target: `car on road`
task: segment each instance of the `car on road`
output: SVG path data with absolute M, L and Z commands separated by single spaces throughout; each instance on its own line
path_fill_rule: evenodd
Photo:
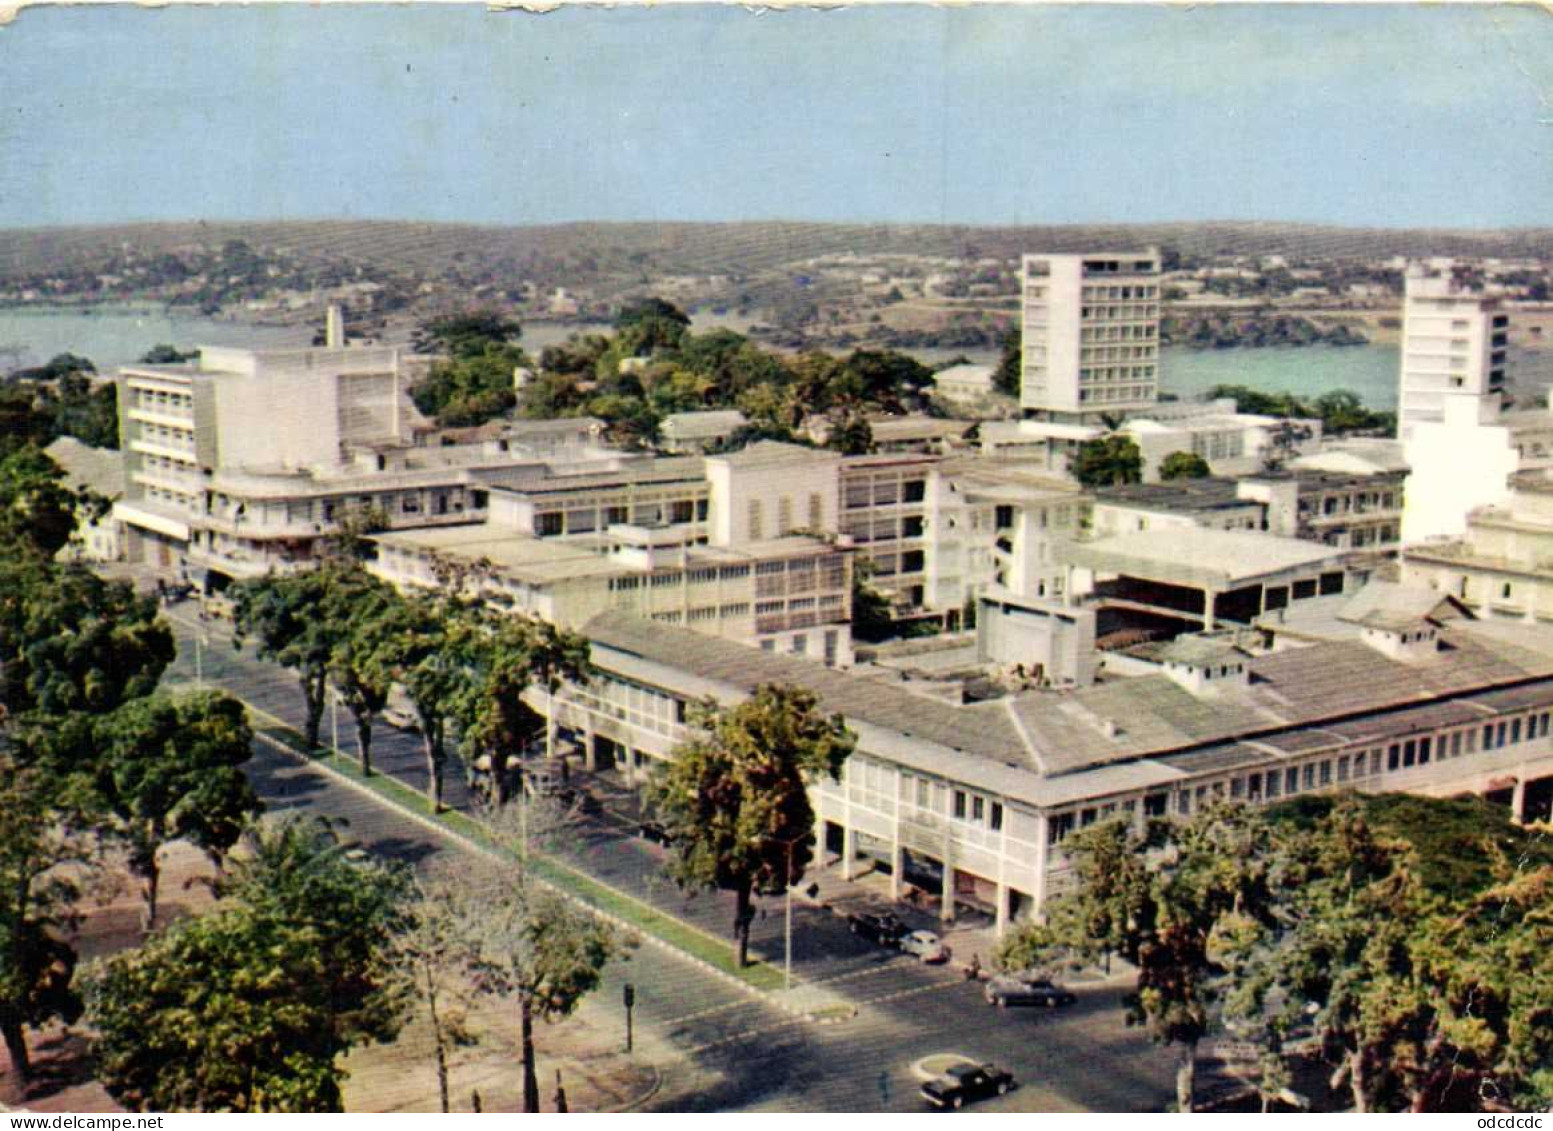
M 999 1008 L 1014 1006 L 1039 1006 L 1051 1008 L 1073 1004 L 1077 999 L 1072 992 L 1046 979 L 1033 979 L 1010 977 L 998 977 L 989 981 L 984 991 L 984 997 L 989 1004 Z
M 907 926 L 891 913 L 856 912 L 848 917 L 848 923 L 851 933 L 885 947 L 897 947 L 908 932 Z
M 382 713 L 382 720 L 393 728 L 409 732 L 419 732 L 419 719 L 415 712 L 410 708 L 399 706 L 391 706 Z
M 934 964 L 947 962 L 951 955 L 950 950 L 935 932 L 924 930 L 916 930 L 905 934 L 899 941 L 899 949 L 906 954 L 916 956 L 925 964 Z
M 996 1095 L 1004 1095 L 1016 1085 L 1012 1074 L 991 1064 L 966 1063 L 953 1066 L 937 1079 L 928 1082 L 921 1087 L 921 1095 L 934 1107 L 958 1109 L 970 1102 Z
M 644 819 L 639 823 L 638 832 L 641 837 L 651 842 L 666 846 L 673 844 L 673 838 L 665 826 L 656 820 Z

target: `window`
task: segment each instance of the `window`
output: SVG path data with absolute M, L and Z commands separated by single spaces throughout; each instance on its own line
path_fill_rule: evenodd
M 966 815 L 967 799 L 967 795 L 964 791 L 956 790 L 953 795 L 953 816 L 957 819 L 964 819 Z
M 1521 730 L 1522 724 L 1520 719 L 1516 719 L 1511 722 L 1509 742 L 1515 745 L 1521 741 Z
M 1298 769 L 1294 767 L 1290 767 L 1285 772 L 1284 784 L 1285 786 L 1285 793 L 1291 795 L 1297 793 L 1299 789 Z
M 972 797 L 972 807 L 971 818 L 973 821 L 980 822 L 984 819 L 985 805 L 985 799 L 979 796 Z
M 996 802 L 992 802 L 990 808 L 990 819 L 989 824 L 992 831 L 1001 831 L 1003 822 L 1003 807 L 1001 803 Z
M 1302 769 L 1302 786 L 1304 790 L 1311 790 L 1315 788 L 1315 764 L 1306 764 Z
M 1412 740 L 1407 740 L 1403 746 L 1403 754 L 1402 765 L 1405 767 L 1410 767 L 1414 765 L 1416 761 L 1416 742 Z
M 1074 815 L 1071 813 L 1055 814 L 1048 819 L 1048 843 L 1054 844 L 1060 843 L 1074 828 Z
M 763 538 L 762 521 L 762 508 L 760 499 L 749 499 L 747 506 L 747 515 L 748 537 L 752 540 L 759 540 Z
M 560 535 L 562 531 L 563 519 L 561 512 L 545 512 L 536 516 L 536 532 L 540 537 Z
M 1281 772 L 1276 770 L 1266 773 L 1266 794 L 1269 799 L 1280 797 Z
M 1393 743 L 1388 747 L 1387 756 L 1387 769 L 1391 771 L 1398 770 L 1401 766 L 1401 748 L 1400 744 Z
M 1337 761 L 1337 780 L 1339 783 L 1346 782 L 1349 777 L 1349 757 L 1345 755 L 1339 757 Z
M 793 635 L 790 642 L 790 652 L 794 655 L 802 655 L 806 653 L 807 649 L 807 639 L 806 634 L 800 634 Z
M 778 509 L 777 537 L 781 537 L 789 533 L 793 529 L 792 506 L 791 496 L 784 495 L 779 498 Z
M 1432 747 L 1432 738 L 1427 736 L 1419 739 L 1419 758 L 1418 760 L 1420 765 L 1428 764 L 1430 760 Z
M 1332 764 L 1330 760 L 1325 760 L 1319 764 L 1319 777 L 1320 785 L 1324 787 L 1330 785 L 1332 780 Z
M 1191 793 L 1187 790 L 1182 790 L 1177 796 L 1177 806 L 1178 814 L 1184 816 L 1190 815 L 1191 811 Z

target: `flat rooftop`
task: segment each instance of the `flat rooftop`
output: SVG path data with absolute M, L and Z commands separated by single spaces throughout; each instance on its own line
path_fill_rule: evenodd
M 1195 512 L 1258 506 L 1258 502 L 1238 497 L 1238 480 L 1224 477 L 1205 478 L 1146 484 L 1138 484 L 1101 488 L 1094 493 L 1097 504 L 1112 504 L 1163 512 Z
M 1193 527 L 1131 532 L 1069 546 L 1065 551 L 1071 563 L 1108 574 L 1118 574 L 1195 587 L 1231 589 L 1268 577 L 1325 566 L 1340 568 L 1343 554 L 1321 544 L 1254 531 L 1219 530 Z

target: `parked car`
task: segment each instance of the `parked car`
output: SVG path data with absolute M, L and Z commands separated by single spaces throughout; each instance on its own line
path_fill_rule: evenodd
M 966 1103 L 992 1096 L 1005 1094 L 1016 1085 L 1012 1074 L 991 1064 L 976 1065 L 967 1063 L 949 1068 L 942 1076 L 923 1085 L 920 1093 L 934 1107 L 959 1109 Z
M 419 719 L 415 712 L 411 709 L 399 706 L 391 706 L 384 710 L 382 714 L 383 721 L 393 728 L 414 733 L 419 732 Z
M 908 932 L 907 926 L 891 913 L 857 912 L 848 917 L 849 928 L 853 934 L 867 939 L 881 946 L 894 947 L 899 945 Z
M 639 835 L 645 839 L 667 847 L 673 843 L 673 838 L 665 826 L 656 820 L 645 819 L 640 822 L 638 829 Z
M 989 1004 L 999 1008 L 1014 1006 L 1039 1006 L 1051 1008 L 1073 1004 L 1077 999 L 1073 993 L 1048 980 L 1000 977 L 989 981 L 984 991 L 985 998 Z
M 925 930 L 910 931 L 900 939 L 898 945 L 903 953 L 916 956 L 925 964 L 934 964 L 948 961 L 951 955 L 950 950 L 936 933 Z

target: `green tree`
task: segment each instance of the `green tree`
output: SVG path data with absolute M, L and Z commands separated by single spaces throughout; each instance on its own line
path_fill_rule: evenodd
M 661 350 L 678 350 L 688 331 L 691 318 L 672 303 L 657 297 L 649 297 L 622 309 L 615 318 L 616 347 L 621 357 L 648 356 Z
M 158 365 L 181 364 L 199 359 L 200 354 L 199 350 L 181 351 L 176 346 L 164 343 L 155 345 L 139 358 L 140 363 Z
M 71 1024 L 81 1015 L 82 1003 L 71 985 L 78 955 L 69 940 L 78 919 L 74 908 L 81 892 L 65 866 L 81 863 L 87 856 L 83 841 L 66 833 L 46 799 L 50 791 L 40 771 L 22 766 L 0 753 L 0 1031 L 14 1072 L 24 1081 L 31 1075 L 31 1063 L 25 1030 L 59 1019 Z
M 179 839 L 194 844 L 219 861 L 237 841 L 245 825 L 263 809 L 241 767 L 252 757 L 252 734 L 243 704 L 221 693 L 196 693 L 175 697 L 164 693 L 132 701 L 100 719 L 97 729 L 100 756 L 90 794 L 95 821 L 105 824 L 110 834 L 127 845 L 129 869 L 143 880 L 147 929 L 156 923 L 160 871 L 158 856 L 165 845 Z
M 35 446 L 27 445 L 7 451 L 0 449 L 0 545 L 12 546 L 50 558 L 66 546 L 76 531 L 80 510 L 100 509 L 89 494 L 73 490 L 66 485 L 64 472 L 49 456 Z
M 542 621 L 510 614 L 498 613 L 480 617 L 468 638 L 469 674 L 450 708 L 457 722 L 466 762 L 472 766 L 485 766 L 500 795 L 507 765 L 547 723 L 523 702 L 522 695 L 531 687 L 540 687 L 552 696 L 564 681 L 583 682 L 588 672 L 588 640 Z
M 873 568 L 871 563 L 855 558 L 852 579 L 852 626 L 855 637 L 870 642 L 879 642 L 889 638 L 896 632 L 890 599 L 872 584 Z
M 1179 479 L 1188 479 L 1207 478 L 1211 473 L 1211 469 L 1207 461 L 1195 453 L 1182 451 L 1168 453 L 1160 463 L 1159 472 L 1161 481 L 1171 481 Z
M 436 317 L 418 326 L 412 334 L 412 347 L 418 354 L 445 352 L 455 358 L 472 358 L 484 356 L 490 346 L 505 347 L 521 338 L 521 325 L 498 310 L 475 309 Z
M 719 712 L 708 705 L 697 720 L 700 733 L 677 748 L 673 760 L 657 772 L 650 791 L 650 805 L 660 815 L 674 842 L 669 872 L 682 887 L 728 890 L 735 895 L 734 956 L 739 967 L 747 964 L 753 895 L 779 894 L 800 880 L 810 862 L 814 820 L 806 786 L 824 774 L 836 780 L 856 741 L 838 715 L 824 716 L 813 693 L 794 687 L 763 685 L 741 704 Z
M 998 392 L 1016 398 L 1020 395 L 1022 380 L 1022 330 L 1016 326 L 1008 331 L 1002 341 L 1002 351 L 992 379 L 994 389 Z
M 340 1110 L 341 1054 L 360 1044 L 391 1039 L 398 1031 L 406 991 L 393 960 L 392 939 L 403 927 L 408 884 L 403 874 L 351 859 L 333 831 L 319 822 L 290 821 L 256 832 L 249 856 L 236 862 L 215 909 L 155 934 L 142 948 L 113 957 L 98 970 L 88 984 L 89 1015 L 99 1035 L 93 1047 L 100 1078 L 111 1096 L 130 1110 L 259 1111 L 319 1112 Z
M 847 406 L 832 418 L 825 446 L 846 455 L 859 455 L 871 453 L 874 448 L 873 431 L 865 414 L 855 406 Z
M 44 729 L 71 714 L 101 714 L 152 691 L 175 654 L 174 640 L 153 599 L 138 596 L 124 583 L 110 583 L 77 566 L 46 563 L 20 556 L 0 556 L 0 700 L 15 725 L 34 720 Z
M 337 639 L 346 626 L 323 614 L 340 579 L 340 570 L 326 567 L 294 573 L 269 575 L 232 586 L 236 647 L 249 635 L 257 640 L 257 655 L 294 671 L 303 695 L 305 711 L 304 737 L 309 748 L 317 745 L 328 685 L 330 665 Z
M 390 587 L 358 569 L 344 575 L 330 591 L 318 614 L 331 622 L 328 674 L 342 701 L 352 715 L 357 739 L 359 766 L 364 777 L 373 773 L 371 757 L 374 721 L 386 707 L 393 688 L 393 659 L 391 650 L 395 609 L 401 597 Z
M 450 360 L 433 364 L 426 378 L 412 387 L 410 392 L 417 409 L 446 427 L 467 427 L 482 424 L 505 413 L 516 405 L 515 368 L 529 365 L 527 355 L 516 345 L 490 343 L 479 353 L 454 355 Z
M 1143 458 L 1136 442 L 1129 436 L 1113 433 L 1079 445 L 1070 465 L 1070 470 L 1077 482 L 1088 489 L 1142 482 Z
M 448 723 L 454 719 L 458 704 L 468 696 L 473 670 L 471 620 L 457 594 L 459 586 L 445 581 L 439 592 L 414 592 L 390 607 L 384 622 L 379 663 L 382 671 L 408 695 L 417 714 L 427 768 L 427 797 L 434 813 L 441 811 L 447 751 Z
M 1243 949 L 1272 929 L 1271 833 L 1258 811 L 1215 804 L 1185 823 L 1154 822 L 1142 836 L 1118 824 L 1070 836 L 1063 847 L 1082 879 L 1076 894 L 1054 900 L 1047 925 L 1025 927 L 1000 950 L 999 960 L 1014 965 L 1071 952 L 1083 956 L 1114 949 L 1139 969 L 1136 991 L 1128 997 L 1128 1023 L 1142 1025 L 1156 1042 L 1178 1046 L 1177 1101 L 1179 1111 L 1193 1110 L 1198 1045 L 1212 1028 L 1225 985 L 1223 962 L 1236 946 Z
M 1544 959 L 1553 936 L 1546 896 L 1553 887 L 1553 849 L 1533 834 L 1509 826 L 1502 812 L 1482 803 L 1384 796 L 1306 799 L 1273 812 L 1283 822 L 1289 866 L 1282 889 L 1288 927 L 1252 972 L 1279 993 L 1290 1015 L 1310 1015 L 1323 1053 L 1335 1067 L 1333 1086 L 1348 1085 L 1356 1110 L 1451 1110 L 1545 1106 L 1553 1097 L 1553 1034 L 1543 1019 L 1553 1015 L 1553 981 Z

